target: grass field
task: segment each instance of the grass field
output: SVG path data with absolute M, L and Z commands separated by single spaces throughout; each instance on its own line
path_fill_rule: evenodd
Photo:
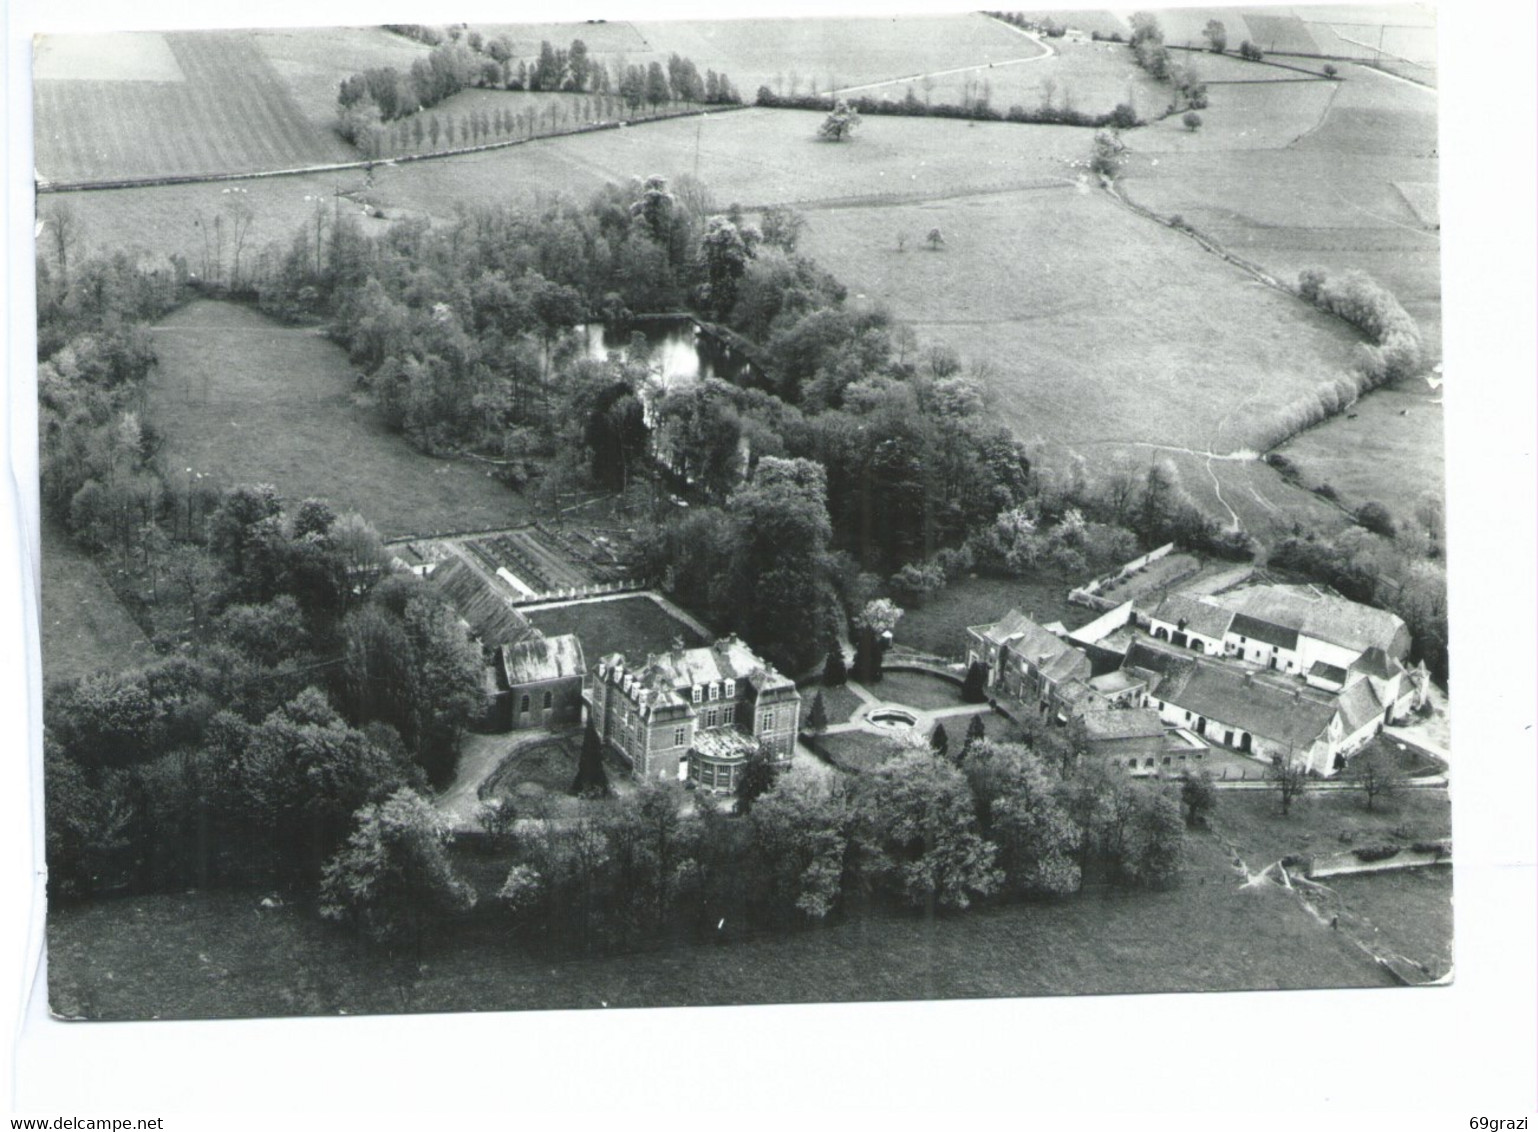
M 1293 803 L 1291 813 L 1282 816 L 1275 791 L 1227 791 L 1220 794 L 1218 807 L 1212 822 L 1214 830 L 1225 842 L 1232 842 L 1253 872 L 1289 854 L 1323 854 L 1387 840 L 1411 842 L 1446 837 L 1451 832 L 1449 800 L 1445 789 L 1405 789 L 1389 800 L 1379 799 L 1373 812 L 1367 811 L 1361 793 L 1354 790 L 1307 791 Z M 1409 836 L 1395 838 L 1396 828 Z
M 880 699 L 928 711 L 963 706 L 959 686 L 934 675 L 921 672 L 888 670 L 884 672 L 882 680 L 874 685 L 867 686 L 867 690 Z
M 631 664 L 642 663 L 649 654 L 664 652 L 671 648 L 675 638 L 682 638 L 686 647 L 695 647 L 709 643 L 686 624 L 678 620 L 650 597 L 641 595 L 613 600 L 590 602 L 528 612 L 528 619 L 547 636 L 575 633 L 579 636 L 587 663 L 592 666 L 602 657 L 616 652 L 623 653 Z
M 829 724 L 838 724 L 848 722 L 854 712 L 864 704 L 863 700 L 845 685 L 825 686 L 819 681 L 801 684 L 799 689 L 804 707 L 801 720 L 802 728 L 808 727 L 812 700 L 818 694 L 822 695 Z
M 937 920 L 875 912 L 815 932 L 591 959 L 541 960 L 491 930 L 458 933 L 415 963 L 381 956 L 298 909 L 258 910 L 256 894 L 214 893 L 124 899 L 53 911 L 48 924 L 50 1008 L 63 1016 L 107 1019 L 241 1017 L 316 1014 L 832 1002 L 1076 994 L 1384 986 L 1388 979 L 1340 936 L 1319 925 L 1281 888 L 1239 889 L 1220 846 L 1198 836 L 1181 887 L 1160 894 L 1107 891 L 1045 904 L 1004 906 Z
M 390 66 L 406 72 L 415 60 L 425 57 L 430 48 L 380 28 L 333 28 L 259 29 L 246 33 L 274 71 L 281 77 L 301 111 L 317 128 L 330 134 L 337 116 L 338 85 L 349 76 L 372 68 Z
M 427 458 L 386 428 L 373 409 L 358 404 L 353 370 L 344 351 L 311 328 L 290 328 L 238 304 L 198 301 L 183 307 L 153 329 L 158 362 L 149 391 L 149 418 L 165 438 L 163 457 L 172 484 L 180 483 L 185 467 L 212 478 L 218 487 L 257 482 L 273 483 L 284 498 L 325 497 L 339 510 L 357 510 L 386 537 L 508 526 L 527 518 L 527 507 L 515 493 L 465 463 Z
M 1425 967 L 1432 977 L 1440 977 L 1453 969 L 1453 869 L 1446 867 L 1394 870 L 1377 874 L 1331 877 L 1327 883 L 1343 901 L 1347 909 L 1370 929 L 1370 934 L 1389 943 L 1393 949 Z
M 1248 447 L 1286 404 L 1349 364 L 1357 333 L 1290 298 L 1260 286 L 1179 234 L 1120 209 L 1097 191 L 1068 187 L 880 208 L 856 208 L 813 214 L 802 243 L 822 262 L 833 265 L 850 287 L 888 305 L 926 340 L 946 342 L 964 358 L 992 359 L 996 416 L 1026 441 L 1066 453 L 1102 453 L 1113 447 L 1147 443 L 1223 453 Z M 948 245 L 938 254 L 922 248 L 923 233 L 938 225 Z M 898 252 L 895 236 L 907 232 L 911 251 Z
M 1029 581 L 975 575 L 954 581 L 920 607 L 906 610 L 894 631 L 894 643 L 925 653 L 959 659 L 966 655 L 968 626 L 990 624 L 1000 619 L 1012 608 L 1019 608 L 1041 624 L 1060 621 L 1072 629 L 1093 619 L 1093 611 L 1069 603 L 1066 596 L 1072 587 L 1088 579 L 1071 579 L 1042 576 Z
M 41 643 L 44 680 L 70 680 L 105 669 L 121 670 L 150 660 L 154 655 L 146 636 L 120 603 L 95 563 L 76 547 L 65 532 L 45 520 L 41 532 Z
M 36 84 L 35 121 L 36 168 L 51 181 L 94 180 L 165 174 L 223 173 L 291 167 L 350 158 L 350 148 L 306 117 L 283 80 L 248 37 L 237 32 L 163 33 L 164 51 L 144 46 L 151 40 L 132 37 L 133 54 L 145 56 L 144 79 L 40 78 Z M 115 42 L 111 37 L 91 37 L 93 52 Z M 85 65 L 73 63 L 52 73 L 78 74 Z M 63 43 L 55 50 L 66 55 L 79 54 Z M 166 55 L 180 77 L 170 80 Z
M 707 67 L 726 72 L 748 101 L 761 84 L 780 92 L 828 90 L 1023 57 L 1037 53 L 1032 41 L 1007 25 L 975 12 L 944 15 L 906 15 L 899 19 L 858 18 L 802 19 L 733 19 L 714 21 L 641 22 L 634 25 L 653 50 L 678 53 L 692 59 L 702 71 Z

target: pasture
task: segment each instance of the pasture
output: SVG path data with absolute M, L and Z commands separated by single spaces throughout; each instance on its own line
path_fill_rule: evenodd
M 1093 611 L 1068 603 L 1067 596 L 1072 587 L 1088 579 L 1043 575 L 1027 580 L 975 575 L 959 578 L 915 608 L 908 608 L 894 630 L 894 643 L 922 653 L 959 660 L 965 656 L 968 639 L 965 631 L 970 626 L 994 623 L 1011 610 L 1016 607 L 1043 625 L 1057 620 L 1074 629 L 1093 618 Z
M 90 68 L 87 60 L 115 54 L 116 37 L 95 37 L 85 46 L 43 41 L 35 99 L 36 169 L 48 181 L 84 181 L 177 174 L 209 174 L 283 168 L 350 159 L 352 152 L 339 138 L 318 127 L 300 108 L 285 83 L 248 36 L 240 33 L 179 32 L 130 39 L 129 62 L 104 65 L 105 74 L 121 74 L 130 66 L 132 77 L 97 79 L 73 77 L 47 78 L 48 73 L 75 77 Z
M 1040 52 L 1031 39 L 1010 26 L 979 13 L 957 13 L 945 15 L 906 15 L 900 19 L 857 18 L 801 19 L 728 19 L 708 21 L 639 22 L 634 25 L 652 48 L 662 53 L 676 52 L 693 60 L 702 71 L 708 67 L 725 72 L 748 101 L 761 84 L 781 94 L 822 92 L 1035 55 Z
M 149 661 L 154 655 L 148 639 L 120 602 L 94 562 L 77 548 L 68 535 L 49 520 L 43 522 L 41 532 L 41 635 L 42 667 L 45 680 L 71 680 L 105 669 L 120 670 Z
M 1098 454 L 1143 444 L 1224 454 L 1249 447 L 1283 406 L 1349 365 L 1357 333 L 1291 298 L 1261 286 L 1182 235 L 1121 209 L 1098 190 L 1068 184 L 1049 189 L 902 205 L 820 211 L 812 215 L 802 244 L 856 291 L 888 305 L 927 342 L 945 342 L 964 358 L 991 363 L 984 380 L 998 419 L 1027 441 L 1057 454 Z M 924 233 L 941 227 L 947 246 L 937 253 L 924 246 Z M 906 233 L 907 251 L 896 240 Z
M 1298 435 L 1277 450 L 1297 465 L 1309 484 L 1327 483 L 1336 489 L 1344 503 L 1353 508 L 1371 500 L 1383 503 L 1395 517 L 1411 517 L 1419 497 L 1426 492 L 1445 497 L 1446 472 L 1442 394 L 1419 381 L 1406 381 L 1375 391 L 1348 411 Z
M 312 328 L 291 328 L 238 304 L 198 301 L 181 308 L 152 329 L 159 361 L 149 387 L 148 418 L 165 438 L 162 456 L 171 484 L 180 484 L 188 467 L 224 488 L 243 483 L 272 483 L 285 500 L 325 497 L 340 511 L 358 511 L 386 537 L 510 526 L 529 517 L 527 506 L 517 494 L 468 464 L 426 457 L 386 427 L 375 411 L 360 398 L 346 353 Z

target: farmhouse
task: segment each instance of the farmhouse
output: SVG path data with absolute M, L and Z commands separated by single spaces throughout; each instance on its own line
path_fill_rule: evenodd
M 497 687 L 495 715 L 498 730 L 520 730 L 535 727 L 553 727 L 579 724 L 582 718 L 585 667 L 581 643 L 575 635 L 567 634 L 548 638 L 536 637 L 516 644 L 499 646 L 495 651 L 492 666 Z
M 794 683 L 761 660 L 734 635 L 709 646 L 650 655 L 643 665 L 631 666 L 621 653 L 602 658 L 593 670 L 588 693 L 589 719 L 603 742 L 629 764 L 637 777 L 665 780 L 687 780 L 714 792 L 730 792 L 749 756 L 762 747 L 777 765 L 790 762 L 799 725 L 800 697 Z

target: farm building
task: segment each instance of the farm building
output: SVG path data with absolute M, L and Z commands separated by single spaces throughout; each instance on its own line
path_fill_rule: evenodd
M 594 668 L 589 687 L 589 718 L 603 742 L 628 763 L 637 777 L 691 782 L 714 793 L 731 791 L 746 760 L 762 745 L 777 764 L 790 762 L 799 725 L 800 696 L 794 683 L 761 660 L 734 635 L 702 648 L 681 648 L 649 656 L 643 665 L 631 666 L 620 653 L 602 658 Z
M 574 634 L 547 638 L 536 637 L 516 644 L 499 646 L 494 652 L 493 667 L 497 687 L 495 714 L 499 730 L 519 730 L 536 727 L 574 726 L 582 721 L 584 666 L 582 646 Z
M 1346 682 L 1333 688 L 1302 678 L 1223 660 L 1195 656 L 1158 641 L 1139 640 L 1128 651 L 1124 671 L 1146 683 L 1142 704 L 1155 710 L 1167 725 L 1188 728 L 1208 741 L 1269 760 L 1279 756 L 1291 762 L 1301 761 L 1312 771 L 1326 776 L 1343 767 L 1346 758 L 1391 720 L 1411 709 L 1419 693 L 1415 683 L 1397 662 L 1372 662 L 1346 674 Z
M 1378 650 L 1395 661 L 1402 660 L 1410 648 L 1410 637 L 1404 622 L 1394 614 L 1353 601 L 1315 586 L 1264 585 L 1248 587 L 1217 596 L 1170 595 L 1148 613 L 1150 635 L 1205 655 L 1223 655 L 1287 673 L 1344 673 L 1367 651 Z

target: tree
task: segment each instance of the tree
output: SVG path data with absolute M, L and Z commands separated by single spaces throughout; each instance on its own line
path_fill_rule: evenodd
M 796 916 L 816 920 L 824 919 L 834 910 L 841 895 L 853 819 L 848 797 L 843 788 L 792 774 L 783 776 L 754 804 L 751 815 L 753 890 L 762 894 L 772 916 L 781 920 Z
M 1211 814 L 1217 807 L 1217 792 L 1209 772 L 1203 770 L 1196 773 L 1187 772 L 1181 779 L 1181 802 L 1186 826 L 1193 828 L 1206 828 Z
M 880 641 L 874 630 L 867 626 L 859 626 L 856 631 L 856 644 L 853 671 L 854 678 L 864 685 L 879 683 L 882 678 L 882 659 L 883 649 Z
M 1282 815 L 1287 815 L 1293 803 L 1308 787 L 1311 780 L 1305 763 L 1282 754 L 1273 755 L 1268 777 L 1278 788 Z
M 602 743 L 591 721 L 585 729 L 578 761 L 578 767 L 570 792 L 578 797 L 608 797 L 612 792 L 603 763 Z
M 829 142 L 840 142 L 852 136 L 861 123 L 861 116 L 843 100 L 838 100 L 833 109 L 818 129 L 818 137 Z
M 975 897 L 989 895 L 998 889 L 1003 874 L 995 867 L 996 848 L 979 834 L 970 791 L 962 771 L 924 751 L 909 751 L 857 780 L 858 838 L 868 870 L 911 905 L 931 912 L 966 909 Z
M 1221 54 L 1225 52 L 1227 43 L 1226 28 L 1222 21 L 1215 19 L 1208 19 L 1202 33 L 1209 43 L 1210 49 L 1213 53 Z
M 965 768 L 982 832 L 997 846 L 1007 888 L 1022 896 L 1071 893 L 1080 887 L 1081 871 L 1077 858 L 1084 833 L 1059 798 L 1056 777 L 1044 760 L 1024 746 L 995 744 L 981 738 L 969 744 Z
M 969 757 L 976 745 L 986 740 L 986 729 L 983 719 L 982 713 L 974 714 L 969 723 L 961 754 L 963 760 Z
M 1391 540 L 1397 532 L 1397 525 L 1392 515 L 1382 503 L 1374 501 L 1362 504 L 1355 513 L 1356 522 L 1362 527 Z
M 926 236 L 926 243 L 930 251 L 939 251 L 945 248 L 946 242 L 940 227 L 932 227 Z
M 738 815 L 745 815 L 751 812 L 757 800 L 773 788 L 778 774 L 773 758 L 773 753 L 761 747 L 751 755 L 742 767 L 736 778 L 735 793 Z
M 949 750 L 949 743 L 948 736 L 942 723 L 937 722 L 930 736 L 930 746 L 936 756 L 940 758 L 947 758 Z
M 987 698 L 987 668 L 982 661 L 974 661 L 969 667 L 962 688 L 961 697 L 964 702 L 976 704 L 986 702 Z
M 1379 800 L 1390 798 L 1405 785 L 1406 776 L 1394 751 L 1385 742 L 1378 742 L 1354 756 L 1347 762 L 1346 777 L 1362 792 L 1366 808 L 1370 812 L 1374 811 Z
M 1338 74 L 1338 69 L 1334 64 L 1326 63 L 1322 69 L 1325 76 L 1334 79 Z
M 829 724 L 827 710 L 821 690 L 815 693 L 809 713 L 808 720 L 808 728 L 814 732 L 823 732 Z
M 1188 111 L 1182 116 L 1182 121 L 1188 132 L 1194 132 L 1201 126 L 1203 121 L 1200 115 L 1194 111 Z
M 1146 887 L 1166 887 L 1178 877 L 1184 854 L 1184 837 L 1181 807 L 1172 791 L 1146 783 L 1135 783 L 1131 793 L 1132 811 L 1126 829 L 1121 865 L 1124 876 L 1132 883 Z
M 321 916 L 351 925 L 368 938 L 383 943 L 409 942 L 419 947 L 426 935 L 451 915 L 468 911 L 476 903 L 475 891 L 455 874 L 445 849 L 452 836 L 445 821 L 427 801 L 411 789 L 403 788 L 381 803 L 365 806 L 356 813 L 355 828 L 347 843 L 325 866 L 320 893 Z
M 1125 158 L 1125 147 L 1116 134 L 1102 129 L 1095 134 L 1090 162 L 1091 170 L 1107 180 L 1113 180 L 1121 173 Z
M 841 645 L 836 643 L 828 652 L 823 671 L 823 685 L 830 687 L 835 687 L 847 683 L 848 673 Z

